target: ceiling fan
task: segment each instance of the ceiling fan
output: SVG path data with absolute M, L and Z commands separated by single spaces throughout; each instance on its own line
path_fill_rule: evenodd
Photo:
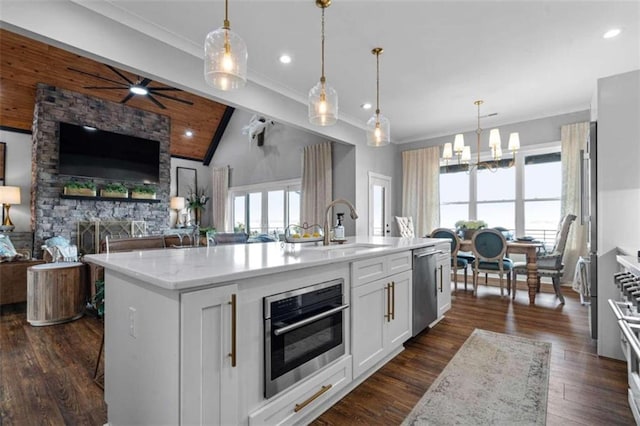
M 135 95 L 144 96 L 153 102 L 157 106 L 162 109 L 167 109 L 156 97 L 160 97 L 193 106 L 193 102 L 168 95 L 162 92 L 171 91 L 176 91 L 181 92 L 181 89 L 169 87 L 149 87 L 149 84 L 153 82 L 151 79 L 138 77 L 137 81 L 133 81 L 115 68 L 109 65 L 104 65 L 108 68 L 124 81 L 118 81 L 71 67 L 67 67 L 68 70 L 109 82 L 117 86 L 84 86 L 85 89 L 102 90 L 127 90 L 130 92 L 119 102 L 124 104 Z

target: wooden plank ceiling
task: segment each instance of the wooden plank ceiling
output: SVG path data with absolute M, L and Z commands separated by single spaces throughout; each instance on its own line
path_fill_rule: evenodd
M 111 69 L 106 65 L 95 61 L 5 30 L 0 28 L 0 127 L 31 131 L 32 127 L 36 84 L 40 82 L 114 102 L 122 102 L 130 93 L 128 88 L 101 90 L 89 87 L 114 87 L 120 82 L 127 84 L 123 76 L 133 82 L 145 81 L 143 77 L 118 69 Z M 180 90 L 175 91 L 163 84 L 151 80 L 146 87 L 161 90 L 152 91 L 153 97 L 163 105 L 164 110 L 145 95 L 135 95 L 124 101 L 128 106 L 169 116 L 171 120 L 171 156 L 201 161 L 208 163 L 213 151 L 213 139 L 220 124 L 222 133 L 232 109 L 226 114 L 227 106 Z M 186 136 L 186 130 L 192 130 L 193 136 Z M 164 96 L 179 98 L 183 103 Z

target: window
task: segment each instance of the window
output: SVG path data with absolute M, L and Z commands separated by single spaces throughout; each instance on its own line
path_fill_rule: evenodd
M 501 226 L 515 231 L 516 235 L 529 235 L 541 240 L 550 241 L 554 239 L 558 221 L 560 217 L 561 191 L 561 169 L 560 146 L 556 143 L 540 147 L 525 149 L 517 153 L 514 167 L 502 168 L 492 171 L 483 168 L 479 170 L 473 169 L 469 172 L 457 165 L 440 167 L 440 223 L 442 227 L 453 228 L 458 220 L 475 219 L 485 220 L 490 227 Z M 503 164 L 512 162 L 503 160 Z
M 234 232 L 246 232 L 251 235 L 263 233 L 274 234 L 282 234 L 289 224 L 298 224 L 300 219 L 300 180 L 292 180 L 263 184 L 231 188 L 229 194 L 231 201 Z

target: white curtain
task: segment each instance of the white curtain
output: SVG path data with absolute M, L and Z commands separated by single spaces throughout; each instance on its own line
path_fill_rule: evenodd
M 564 254 L 564 272 L 563 279 L 568 282 L 573 278 L 577 261 L 580 255 L 587 256 L 587 227 L 580 224 L 580 212 L 581 192 L 580 184 L 581 160 L 580 151 L 586 149 L 587 140 L 589 136 L 589 122 L 581 122 L 562 126 L 561 131 L 562 185 L 561 212 L 562 218 L 567 214 L 574 214 L 578 217 L 571 226 Z
M 331 201 L 332 193 L 332 150 L 330 141 L 325 143 L 304 147 L 303 158 L 303 164 L 301 188 L 302 192 L 301 197 L 301 222 L 311 225 L 316 224 L 323 225 L 324 221 L 323 215 L 326 207 Z
M 228 215 L 228 197 L 229 175 L 229 169 L 228 165 L 223 167 L 213 167 L 212 190 L 212 205 L 213 225 L 219 233 L 226 231 L 226 223 Z
M 440 219 L 439 214 L 439 155 L 440 155 L 438 146 L 402 152 L 403 174 L 402 207 L 402 215 L 413 218 L 416 237 L 423 237 L 439 226 Z

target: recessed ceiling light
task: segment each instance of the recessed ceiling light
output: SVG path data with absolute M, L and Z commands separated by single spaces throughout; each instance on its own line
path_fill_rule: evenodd
M 368 110 L 372 108 L 372 104 L 367 102 L 368 103 L 364 103 L 360 105 L 361 108 L 365 110 Z
M 96 131 L 98 130 L 94 127 L 89 126 L 85 125 L 82 127 L 86 130 L 91 131 Z
M 191 130 L 187 130 L 186 132 L 185 130 L 185 136 L 190 137 L 194 136 L 193 135 L 193 132 Z
M 291 63 L 292 59 L 291 56 L 287 55 L 288 54 L 284 54 L 280 56 L 279 61 L 284 64 L 288 64 Z
M 613 29 L 608 30 L 603 36 L 604 39 L 608 39 L 613 38 L 617 36 L 621 33 L 621 30 L 617 28 L 613 28 Z

